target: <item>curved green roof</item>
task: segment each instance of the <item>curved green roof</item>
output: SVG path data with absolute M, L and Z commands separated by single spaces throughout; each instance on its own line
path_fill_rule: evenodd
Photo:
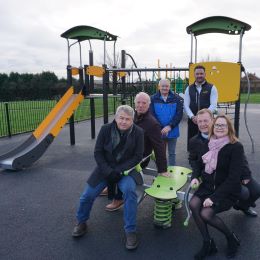
M 82 25 L 80 26 L 78 26 L 71 28 L 63 33 L 62 32 L 61 37 L 68 39 L 74 39 L 80 41 L 96 39 L 97 40 L 103 40 L 105 39 L 107 41 L 116 41 L 118 36 L 111 34 L 108 32 L 98 29 L 94 27 Z
M 242 31 L 247 31 L 251 29 L 250 25 L 241 21 L 231 18 L 223 16 L 213 16 L 211 17 L 205 18 L 198 21 L 190 25 L 186 28 L 187 33 L 189 34 L 193 33 L 195 36 L 204 34 L 209 33 L 221 33 L 233 35 L 239 35 L 242 29 L 244 30 Z

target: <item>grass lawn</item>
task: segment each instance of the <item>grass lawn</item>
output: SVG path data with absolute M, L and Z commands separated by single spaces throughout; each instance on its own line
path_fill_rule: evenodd
M 37 127 L 44 119 L 55 105 L 58 102 L 54 100 L 47 100 L 45 101 L 24 101 L 8 102 L 8 107 L 11 133 L 14 134 L 32 131 L 37 128 Z M 89 99 L 85 99 L 78 108 L 75 113 L 75 121 L 80 121 L 85 120 L 90 118 L 90 103 Z M 7 120 L 5 103 L 0 101 L 0 137 L 8 135 Z M 102 98 L 95 98 L 95 114 L 97 118 L 103 115 L 103 102 Z M 116 108 L 121 100 L 115 100 L 115 105 L 114 103 L 114 98 L 109 98 L 109 112 L 110 114 L 114 113 L 114 105 Z M 255 104 L 260 104 L 260 93 L 254 93 L 250 95 L 249 102 Z M 244 103 L 247 97 L 247 94 L 241 94 L 241 103 Z
M 249 103 L 254 104 L 260 104 L 260 93 L 251 93 L 249 99 Z M 245 103 L 245 101 L 247 98 L 247 94 L 243 94 L 245 93 L 241 94 L 241 103 Z
M 56 105 L 57 101 L 53 100 L 47 100 L 45 101 L 26 101 L 8 102 L 8 107 L 10 127 L 11 133 L 14 134 L 32 131 L 38 127 L 38 126 L 44 119 L 55 105 Z M 85 99 L 80 105 L 76 111 L 74 117 L 76 121 L 80 121 L 85 120 L 90 118 L 90 99 Z M 8 135 L 7 118 L 6 110 L 6 106 L 4 102 L 0 102 L 0 137 Z M 103 115 L 103 102 L 102 98 L 95 98 L 95 116 L 99 117 Z M 118 99 L 109 98 L 109 104 L 108 102 L 109 110 L 109 114 L 114 113 L 114 105 L 116 108 L 120 100 Z

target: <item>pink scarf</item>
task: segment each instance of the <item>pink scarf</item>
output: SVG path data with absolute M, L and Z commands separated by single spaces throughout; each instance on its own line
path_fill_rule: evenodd
M 213 174 L 211 173 L 216 169 L 218 157 L 218 154 L 222 147 L 231 142 L 228 136 L 220 137 L 222 138 L 217 138 L 214 136 L 212 136 L 208 144 L 209 150 L 207 153 L 202 156 L 203 161 L 205 164 L 205 172 L 209 174 Z

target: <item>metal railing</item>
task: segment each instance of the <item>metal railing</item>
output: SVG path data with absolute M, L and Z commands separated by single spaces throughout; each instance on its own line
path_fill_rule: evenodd
M 34 131 L 38 126 L 44 119 L 56 104 L 58 100 L 33 100 L 29 101 L 0 102 L 0 137 L 10 136 L 14 135 Z M 78 122 L 90 119 L 91 114 L 90 107 L 90 98 L 86 97 L 82 103 L 78 107 L 74 114 L 75 122 Z M 95 117 L 99 117 L 103 116 L 103 102 L 102 97 L 93 97 L 95 101 Z M 109 99 L 109 114 L 113 114 L 118 105 L 121 104 L 121 99 L 117 96 L 110 96 Z

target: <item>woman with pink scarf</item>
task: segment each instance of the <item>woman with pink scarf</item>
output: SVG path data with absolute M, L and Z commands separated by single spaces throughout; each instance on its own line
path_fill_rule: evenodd
M 199 178 L 201 179 L 201 183 L 198 189 L 194 194 L 190 202 L 190 207 L 194 219 L 203 238 L 203 245 L 200 251 L 195 255 L 195 259 L 205 259 L 206 257 L 217 253 L 217 248 L 214 241 L 208 231 L 208 225 L 212 226 L 224 234 L 227 240 L 227 257 L 232 258 L 234 257 L 240 244 L 240 241 L 234 233 L 230 231 L 223 221 L 217 214 L 218 213 L 229 210 L 236 202 L 240 196 L 241 188 L 240 177 L 242 173 L 243 153 L 244 153 L 242 144 L 238 140 L 235 135 L 234 129 L 230 120 L 224 115 L 216 117 L 210 130 L 209 135 L 209 151 L 200 158 L 201 169 L 200 176 L 192 176 L 191 186 L 199 186 Z

